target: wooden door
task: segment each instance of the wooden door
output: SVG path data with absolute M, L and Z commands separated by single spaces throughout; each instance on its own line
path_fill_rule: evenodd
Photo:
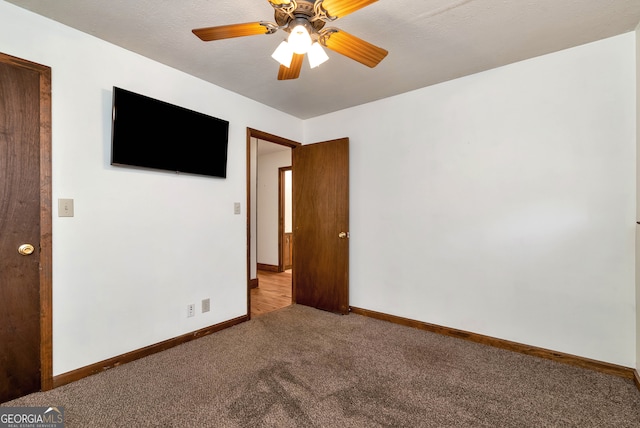
M 282 236 L 283 243 L 282 254 L 282 258 L 283 264 L 282 271 L 292 269 L 293 265 L 293 233 L 284 233 Z
M 51 375 L 50 348 L 50 278 L 51 264 L 50 157 L 50 69 L 0 54 L 0 403 L 50 386 Z M 28 248 L 18 251 L 23 244 L 32 245 L 32 249 Z M 47 343 L 41 347 L 43 337 Z
M 297 303 L 337 313 L 347 314 L 349 310 L 348 270 L 349 266 L 349 149 L 348 138 L 301 146 L 293 149 L 293 219 L 295 243 L 293 265 L 293 301 Z

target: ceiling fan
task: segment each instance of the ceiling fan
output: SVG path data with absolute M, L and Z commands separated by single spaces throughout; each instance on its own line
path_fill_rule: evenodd
M 372 68 L 385 58 L 389 52 L 335 27 L 325 27 L 325 25 L 373 3 L 378 0 L 267 0 L 275 10 L 275 22 L 261 21 L 195 29 L 191 31 L 203 41 L 208 41 L 263 34 L 272 34 L 279 30 L 289 33 L 288 39 L 280 44 L 272 56 L 281 64 L 278 73 L 278 81 L 299 78 L 303 58 L 307 53 L 311 69 L 326 61 L 328 57 L 322 46 L 341 54 Z

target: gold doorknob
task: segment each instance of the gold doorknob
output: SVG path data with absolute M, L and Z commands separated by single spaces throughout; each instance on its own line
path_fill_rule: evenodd
M 30 255 L 34 252 L 34 246 L 30 244 L 23 244 L 19 246 L 18 251 L 21 255 L 25 256 Z
M 349 237 L 349 233 L 347 232 L 340 232 L 338 236 L 340 239 L 344 239 Z

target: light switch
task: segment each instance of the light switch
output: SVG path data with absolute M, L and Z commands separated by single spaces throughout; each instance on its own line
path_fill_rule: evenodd
M 72 199 L 58 199 L 58 217 L 74 217 L 74 200 Z
M 241 204 L 239 202 L 235 202 L 234 205 L 234 214 L 237 215 L 241 214 Z

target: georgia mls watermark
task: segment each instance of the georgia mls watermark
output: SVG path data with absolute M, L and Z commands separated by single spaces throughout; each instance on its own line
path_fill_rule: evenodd
M 0 428 L 64 428 L 64 407 L 0 407 Z

